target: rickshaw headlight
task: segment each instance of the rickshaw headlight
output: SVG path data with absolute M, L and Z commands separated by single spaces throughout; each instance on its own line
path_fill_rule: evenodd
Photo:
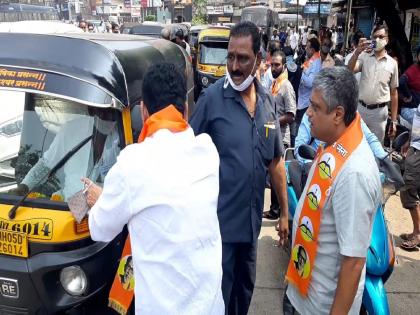
M 84 294 L 87 288 L 88 281 L 85 272 L 78 266 L 70 266 L 63 269 L 60 274 L 60 281 L 63 287 L 67 293 L 74 296 L 78 296 Z
M 207 86 L 209 83 L 209 81 L 207 77 L 202 77 L 201 83 L 202 81 L 203 86 L 207 87 Z

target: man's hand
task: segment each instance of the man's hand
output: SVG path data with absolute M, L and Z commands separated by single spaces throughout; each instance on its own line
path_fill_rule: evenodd
M 373 50 L 372 49 L 368 47 L 370 47 L 371 41 L 369 41 L 365 38 L 360 38 L 358 45 L 355 51 L 355 53 L 357 56 L 359 55 L 364 51 L 368 53 L 369 53 Z
M 391 122 L 389 126 L 388 133 L 388 135 L 390 139 L 394 139 L 396 135 L 397 130 L 396 125 L 396 123 L 392 122 Z
M 411 95 L 408 97 L 404 97 L 402 98 L 404 103 L 408 103 L 412 102 L 412 96 Z
M 288 236 L 289 232 L 288 217 L 287 215 L 281 215 L 279 218 L 278 223 L 278 227 L 279 227 L 278 231 L 279 239 L 279 245 L 283 247 L 287 245 Z
M 407 156 L 408 151 L 410 147 L 410 141 L 407 141 L 401 148 L 401 153 L 404 158 Z
M 19 196 L 23 196 L 27 194 L 29 190 L 28 186 L 24 184 L 20 183 L 22 184 L 18 184 L 16 188 L 9 190 L 8 194 L 13 194 Z
M 91 208 L 92 208 L 98 199 L 102 192 L 102 188 L 99 186 L 93 183 L 90 179 L 86 178 L 82 178 L 82 182 L 83 182 L 86 188 L 85 187 L 85 192 L 87 203 L 90 209 Z

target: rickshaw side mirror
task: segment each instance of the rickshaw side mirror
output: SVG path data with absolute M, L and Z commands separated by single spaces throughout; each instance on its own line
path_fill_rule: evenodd
M 409 133 L 407 130 L 396 137 L 392 144 L 392 148 L 397 151 L 400 151 L 402 146 L 409 140 Z

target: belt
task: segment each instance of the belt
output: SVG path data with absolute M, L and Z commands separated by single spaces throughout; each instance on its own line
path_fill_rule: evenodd
M 383 107 L 387 106 L 389 102 L 380 103 L 376 104 L 371 104 L 369 105 L 360 100 L 361 101 L 359 101 L 362 106 L 370 110 L 373 109 L 383 108 Z

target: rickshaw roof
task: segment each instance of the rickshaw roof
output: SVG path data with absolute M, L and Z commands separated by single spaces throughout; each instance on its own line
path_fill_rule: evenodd
M 162 62 L 172 62 L 185 69 L 187 59 L 185 54 L 177 45 L 165 40 L 135 35 L 87 33 L 79 34 L 56 34 L 52 35 L 32 34 L 0 33 L 0 41 L 5 43 L 0 50 L 0 67 L 12 67 L 21 69 L 45 72 L 49 75 L 74 81 L 75 85 L 70 85 L 67 89 L 63 88 L 63 97 L 70 97 L 88 105 L 101 106 L 101 105 L 91 99 L 89 87 L 96 89 L 102 94 L 113 100 L 109 105 L 101 104 L 105 106 L 113 105 L 120 108 L 137 104 L 141 99 L 141 85 L 143 77 L 148 67 L 155 63 Z M 72 86 L 79 86 L 82 85 L 86 95 L 71 95 L 74 91 L 67 91 Z M 51 81 L 50 86 L 57 85 L 56 81 Z
M 199 42 L 206 41 L 228 41 L 229 39 L 230 32 L 230 28 L 224 27 L 209 27 L 209 28 L 201 30 L 199 34 Z

